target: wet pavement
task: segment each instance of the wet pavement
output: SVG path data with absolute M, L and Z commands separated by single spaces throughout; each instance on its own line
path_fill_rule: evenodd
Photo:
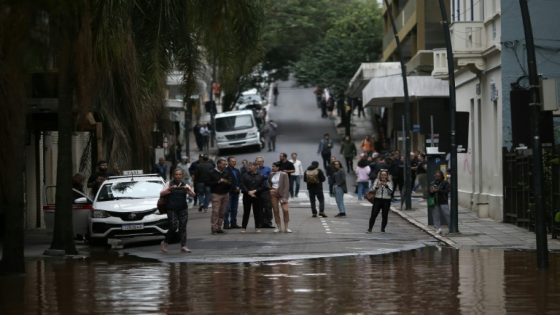
M 458 250 L 447 248 L 428 247 L 414 250 L 383 255 L 342 257 L 255 263 L 203 264 L 162 263 L 149 260 L 138 260 L 113 253 L 82 259 L 53 258 L 27 261 L 27 276 L 3 277 L 0 283 L 0 312 L 4 314 L 278 314 L 557 314 L 560 309 L 560 254 L 552 254 L 550 269 L 546 272 L 538 272 L 531 254 L 525 251 L 506 251 L 495 249 Z

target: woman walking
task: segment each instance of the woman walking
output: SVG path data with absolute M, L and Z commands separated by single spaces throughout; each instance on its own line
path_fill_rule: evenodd
M 276 226 L 275 233 L 282 231 L 289 233 L 293 231 L 288 228 L 289 218 L 289 213 L 288 200 L 290 195 L 289 192 L 289 179 L 287 174 L 280 170 L 280 162 L 276 162 L 272 164 L 272 171 L 268 180 L 269 182 L 271 200 Z M 282 229 L 279 207 L 282 208 L 284 227 L 284 229 Z
M 388 217 L 389 209 L 391 201 L 391 196 L 393 188 L 393 183 L 392 183 L 387 169 L 383 169 L 378 172 L 377 177 L 374 182 L 372 187 L 375 195 L 370 218 L 369 223 L 368 233 L 371 233 L 377 217 L 381 209 L 382 215 L 382 219 L 381 232 L 384 232 L 388 222 Z
M 434 175 L 434 179 L 430 185 L 429 192 L 429 198 L 434 198 L 434 205 L 432 209 L 432 216 L 435 229 L 437 234 L 441 234 L 441 216 L 443 216 L 446 223 L 449 224 L 450 220 L 450 212 L 448 202 L 448 196 L 450 189 L 450 185 L 445 179 L 443 172 L 439 170 L 437 170 Z
M 360 160 L 355 170 L 356 174 L 357 190 L 358 200 L 363 200 L 364 195 L 367 190 L 368 190 L 369 186 L 369 175 L 371 171 L 371 169 L 369 165 L 368 164 L 367 160 Z
M 190 249 L 186 245 L 186 227 L 188 219 L 187 204 L 187 194 L 191 196 L 195 196 L 193 189 L 188 185 L 183 182 L 184 173 L 182 169 L 176 168 L 173 174 L 173 179 L 167 183 L 160 193 L 160 197 L 164 197 L 166 201 L 167 215 L 169 224 L 169 228 L 165 238 L 160 245 L 161 252 L 167 252 L 167 247 L 170 242 L 175 231 L 179 230 L 179 235 L 181 247 L 181 252 L 190 253 Z
M 347 193 L 346 176 L 341 164 L 340 161 L 334 161 L 332 164 L 334 168 L 333 178 L 334 184 L 334 190 L 336 203 L 338 208 L 339 212 L 335 217 L 342 217 L 346 216 L 346 211 L 344 203 L 344 194 Z

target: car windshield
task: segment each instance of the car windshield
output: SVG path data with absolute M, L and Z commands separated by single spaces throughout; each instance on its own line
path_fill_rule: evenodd
M 260 95 L 254 94 L 252 95 L 246 95 L 240 96 L 240 97 L 237 102 L 238 104 L 251 103 L 261 103 L 262 101 L 262 97 L 261 99 Z
M 254 126 L 253 122 L 252 115 L 248 114 L 246 115 L 233 116 L 225 117 L 221 117 L 216 119 L 216 131 L 222 132 L 227 131 L 241 130 L 251 128 Z
M 132 181 L 128 182 L 109 183 L 102 186 L 98 195 L 97 201 L 107 201 L 123 199 L 135 199 L 154 198 L 158 198 L 163 185 L 162 181 Z

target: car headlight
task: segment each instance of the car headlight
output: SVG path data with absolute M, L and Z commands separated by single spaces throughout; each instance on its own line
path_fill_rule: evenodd
M 256 132 L 249 132 L 248 134 L 247 132 L 247 137 L 253 138 L 251 137 L 257 137 L 258 135 L 258 133 Z
M 226 137 L 223 135 L 217 135 L 216 138 L 216 140 L 226 140 Z
M 92 218 L 105 218 L 109 217 L 109 216 L 108 212 L 104 210 L 100 210 L 94 209 L 92 212 Z

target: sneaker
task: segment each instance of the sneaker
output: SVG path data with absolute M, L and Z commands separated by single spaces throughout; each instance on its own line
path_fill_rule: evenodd
M 163 240 L 160 244 L 160 248 L 161 252 L 166 253 L 168 252 L 167 247 L 167 243 L 164 241 Z
M 191 250 L 185 246 L 181 248 L 181 252 L 187 253 L 191 253 Z
M 242 228 L 240 232 L 242 233 L 246 233 L 246 228 Z
M 321 212 L 320 214 L 319 212 L 319 216 L 324 218 L 328 217 L 325 213 Z
M 204 211 L 203 210 L 203 208 L 201 205 L 198 210 L 200 212 Z
M 217 232 L 216 230 L 216 233 L 220 234 L 224 234 L 226 233 L 222 230 L 218 230 Z
M 294 232 L 290 229 L 287 229 L 286 228 L 285 233 L 291 233 Z
M 313 214 L 312 217 L 317 217 L 317 214 Z
M 369 228 L 366 233 L 371 234 L 372 232 L 371 228 L 370 230 Z
M 385 232 L 385 229 L 383 228 L 382 227 L 381 232 Z
M 256 229 L 255 232 L 257 233 L 261 233 L 261 230 L 260 229 Z
M 242 227 L 237 225 L 238 224 L 232 224 L 230 227 L 230 229 L 239 229 Z
M 280 231 L 277 227 L 275 230 L 274 228 L 274 233 L 276 233 L 280 232 Z
M 343 217 L 347 215 L 344 213 L 337 213 L 339 214 L 335 215 L 335 217 Z
M 223 229 L 230 229 L 230 225 L 225 225 L 224 224 Z
M 441 227 L 440 229 L 439 227 L 436 231 L 436 234 L 441 235 L 442 233 Z

